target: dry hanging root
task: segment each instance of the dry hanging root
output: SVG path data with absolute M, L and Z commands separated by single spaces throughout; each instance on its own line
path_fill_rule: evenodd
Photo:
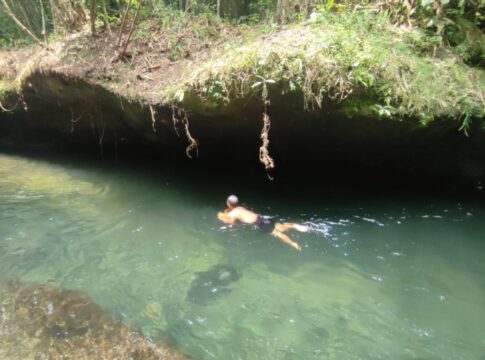
M 24 105 L 24 108 L 27 112 L 27 105 L 23 99 L 23 97 L 21 94 L 20 97 L 17 101 L 15 105 L 10 109 L 7 109 L 0 101 L 0 110 L 4 112 L 10 112 L 14 111 L 17 107 L 20 101 L 21 103 L 21 100 Z
M 75 119 L 74 117 L 74 113 L 72 108 L 72 104 L 70 105 L 71 121 L 71 133 L 75 132 L 74 131 L 74 127 L 76 123 L 77 123 L 83 118 L 84 114 L 84 113 L 79 116 L 79 117 Z
M 180 116 L 181 112 L 181 109 L 176 107 L 175 105 L 172 105 L 172 118 L 174 130 L 179 138 L 180 136 L 180 135 L 178 131 L 176 126 L 179 120 L 178 119 L 175 114 L 177 110 Z
M 13 110 L 13 109 L 11 110 L 7 109 L 3 106 L 1 102 L 0 103 L 0 110 L 4 111 L 5 112 L 9 112 Z
M 269 179 L 272 180 L 274 179 L 269 174 L 269 170 L 274 169 L 275 165 L 274 161 L 269 154 L 269 139 L 270 119 L 266 112 L 266 107 L 263 116 L 263 127 L 261 133 L 261 137 L 262 143 L 259 149 L 259 160 L 265 167 L 266 172 Z
M 102 111 L 97 105 L 94 105 L 94 113 L 89 113 L 89 116 L 91 120 L 92 126 L 92 128 L 95 134 L 97 134 L 98 138 L 98 142 L 100 153 L 101 157 L 102 156 L 104 155 L 103 150 L 103 141 L 106 128 L 106 122 L 103 118 Z M 95 125 L 95 121 L 96 119 L 96 123 Z
M 150 106 L 149 104 L 149 108 L 152 122 L 152 127 L 154 132 L 156 132 L 155 123 L 156 125 L 156 120 L 155 116 L 156 112 L 151 104 Z
M 172 107 L 172 118 L 175 132 L 177 133 L 177 136 L 180 136 L 177 130 L 177 124 L 180 120 L 184 128 L 186 136 L 189 142 L 189 144 L 186 149 L 186 156 L 192 159 L 191 153 L 195 148 L 196 152 L 196 157 L 198 157 L 198 144 L 196 140 L 192 136 L 189 129 L 189 122 L 187 114 L 185 110 L 178 108 L 174 105 Z M 180 119 L 176 117 L 175 113 L 176 109 L 180 117 L 183 113 L 183 118 Z
M 194 148 L 196 151 L 196 157 L 198 157 L 198 146 L 197 142 L 191 135 L 189 131 L 189 124 L 187 116 L 185 114 L 184 122 L 184 126 L 186 134 L 187 137 L 189 141 L 189 145 L 186 149 L 186 153 L 189 158 L 192 158 L 190 154 L 190 153 Z

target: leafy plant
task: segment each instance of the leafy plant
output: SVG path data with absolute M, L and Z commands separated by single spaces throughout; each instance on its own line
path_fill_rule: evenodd
M 459 131 L 463 131 L 463 133 L 467 136 L 469 136 L 468 132 L 472 121 L 472 117 L 470 112 L 465 112 L 463 117 L 462 124 L 459 129 Z

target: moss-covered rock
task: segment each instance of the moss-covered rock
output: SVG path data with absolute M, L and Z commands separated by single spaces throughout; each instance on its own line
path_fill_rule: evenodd
M 28 359 L 130 359 L 149 360 L 153 359 L 176 360 L 187 360 L 187 357 L 166 345 L 150 342 L 124 325 L 115 321 L 87 296 L 81 293 L 73 291 L 40 284 L 25 284 L 12 283 L 0 285 L 0 301 L 2 305 L 0 313 L 0 357 L 5 360 Z

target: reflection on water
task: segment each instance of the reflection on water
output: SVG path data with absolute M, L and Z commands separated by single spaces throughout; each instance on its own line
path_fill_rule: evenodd
M 195 359 L 481 359 L 485 354 L 485 264 L 482 260 L 485 249 L 485 212 L 482 206 L 441 200 L 397 201 L 389 203 L 376 199 L 315 200 L 315 193 L 302 194 L 302 199 L 285 203 L 285 197 L 259 191 L 254 185 L 215 184 L 200 178 L 173 173 L 149 174 L 128 168 L 105 168 L 71 164 L 62 166 L 0 155 L 0 280 L 18 279 L 24 283 L 47 283 L 85 293 L 114 318 L 142 331 L 145 336 L 173 344 Z M 309 234 L 292 233 L 304 250 L 299 254 L 265 234 L 244 226 L 223 230 L 215 217 L 229 191 L 248 195 L 241 199 L 257 209 L 281 219 L 306 223 L 313 229 Z M 14 341 L 5 337 L 0 352 L 13 346 Z M 92 325 L 79 328 L 73 331 L 90 331 Z

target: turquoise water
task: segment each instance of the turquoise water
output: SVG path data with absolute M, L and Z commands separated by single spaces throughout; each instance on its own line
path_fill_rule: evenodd
M 84 292 L 114 317 L 143 332 L 145 336 L 170 342 L 194 359 L 477 359 L 485 359 L 485 207 L 474 201 L 402 195 L 341 197 L 335 194 L 327 197 L 323 190 L 279 188 L 269 191 L 267 186 L 259 190 L 255 183 L 223 182 L 219 175 L 211 177 L 187 169 L 182 172 L 171 170 L 152 172 L 138 167 L 91 164 L 84 162 L 51 162 L 0 154 L 0 280 L 48 283 Z M 285 220 L 307 223 L 313 229 L 309 234 L 289 233 L 303 248 L 301 254 L 251 227 L 224 228 L 214 217 L 223 206 L 228 192 L 235 192 L 250 208 Z

